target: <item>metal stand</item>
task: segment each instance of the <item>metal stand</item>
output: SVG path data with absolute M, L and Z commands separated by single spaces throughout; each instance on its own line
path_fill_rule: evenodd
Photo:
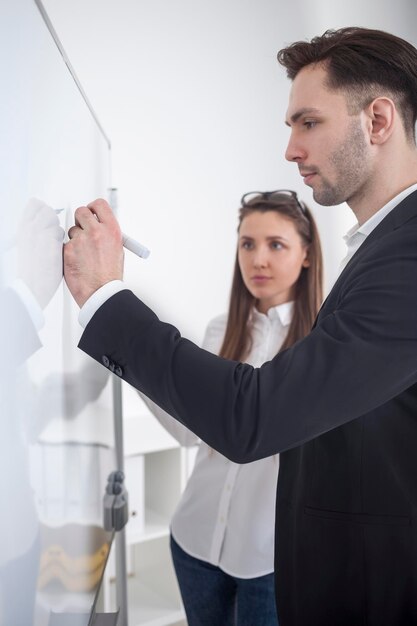
M 116 463 L 117 471 L 109 476 L 121 473 L 122 477 L 121 481 L 113 480 L 112 485 L 121 485 L 122 489 L 115 497 L 112 507 L 112 527 L 106 529 L 116 531 L 115 543 L 116 553 L 116 601 L 119 608 L 119 617 L 118 626 L 128 626 L 128 605 L 126 551 L 126 543 L 125 526 L 128 520 L 128 494 L 124 486 L 124 451 L 123 428 L 122 389 L 122 380 L 116 376 L 112 376 L 113 392 L 113 412 L 115 445 Z M 112 186 L 108 191 L 109 204 L 116 215 L 118 208 L 118 189 Z M 115 487 L 117 491 L 120 487 Z M 109 482 L 106 491 L 109 487 Z
M 48 626 L 86 626 L 90 614 L 51 614 Z M 92 619 L 94 620 L 88 622 L 89 626 L 113 626 L 117 626 L 117 621 L 118 613 L 113 613 L 109 614 L 96 614 Z
M 122 393 L 121 380 L 113 376 L 113 402 L 114 414 L 115 446 L 117 470 L 109 475 L 106 491 L 103 501 L 104 513 L 104 530 L 115 532 L 116 563 L 116 600 L 119 611 L 119 617 L 118 626 L 128 626 L 128 606 L 127 583 L 126 548 L 125 526 L 128 520 L 128 494 L 124 484 L 124 457 L 123 434 L 122 405 Z

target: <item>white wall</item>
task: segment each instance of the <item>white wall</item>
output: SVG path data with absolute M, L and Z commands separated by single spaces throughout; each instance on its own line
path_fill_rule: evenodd
M 234 254 L 237 210 L 242 192 L 293 187 L 313 207 L 323 237 L 328 284 L 332 281 L 345 249 L 340 237 L 355 220 L 347 208 L 320 208 L 312 202 L 310 189 L 304 187 L 295 166 L 285 162 L 283 155 L 288 135 L 284 120 L 289 84 L 276 60 L 276 50 L 297 39 L 310 38 L 328 28 L 355 25 L 386 29 L 417 43 L 414 31 L 417 14 L 414 1 L 352 0 L 348 4 L 331 0 L 256 0 L 68 0 L 45 0 L 45 5 L 72 62 L 113 145 L 113 184 L 119 188 L 120 218 L 124 230 L 153 249 L 149 261 L 143 262 L 126 253 L 126 277 L 163 318 L 178 325 L 185 335 L 200 342 L 208 319 L 226 309 Z

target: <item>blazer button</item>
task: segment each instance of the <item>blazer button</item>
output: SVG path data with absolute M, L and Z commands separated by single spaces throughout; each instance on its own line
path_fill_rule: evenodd
M 102 362 L 104 366 L 108 368 L 110 364 L 110 362 L 109 358 L 105 355 L 103 355 L 102 358 Z
M 118 376 L 121 377 L 123 376 L 123 368 L 122 370 L 121 366 L 117 366 L 114 373 Z
M 115 364 L 112 360 L 109 365 L 109 368 L 111 372 L 114 372 L 115 370 Z

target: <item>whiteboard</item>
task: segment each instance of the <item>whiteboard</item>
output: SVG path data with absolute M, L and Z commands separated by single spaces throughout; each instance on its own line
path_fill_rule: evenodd
M 10 626 L 51 625 L 56 614 L 79 614 L 88 617 L 109 549 L 109 535 L 102 529 L 102 500 L 108 474 L 114 468 L 111 384 L 107 372 L 76 348 L 81 331 L 77 320 L 78 310 L 62 279 L 62 243 L 76 207 L 106 194 L 110 181 L 110 143 L 52 36 L 35 0 L 15 0 L 0 3 L 0 72 L 2 87 L 0 102 L 0 159 L 2 174 L 0 189 L 0 316 L 2 354 L 0 384 L 0 475 L 2 479 L 2 509 L 0 519 L 0 624 Z

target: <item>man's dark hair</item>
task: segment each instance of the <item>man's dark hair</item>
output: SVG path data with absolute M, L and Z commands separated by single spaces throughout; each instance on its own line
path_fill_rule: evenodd
M 355 113 L 367 106 L 375 97 L 387 95 L 393 99 L 401 115 L 407 137 L 415 139 L 415 127 L 417 116 L 417 49 L 410 43 L 392 34 L 382 31 L 356 27 L 349 27 L 336 30 L 328 30 L 321 36 L 314 37 L 311 42 L 298 41 L 278 52 L 278 62 L 286 68 L 288 77 L 293 80 L 300 70 L 310 64 L 323 63 L 328 73 L 327 86 L 331 89 L 345 91 L 351 112 Z

